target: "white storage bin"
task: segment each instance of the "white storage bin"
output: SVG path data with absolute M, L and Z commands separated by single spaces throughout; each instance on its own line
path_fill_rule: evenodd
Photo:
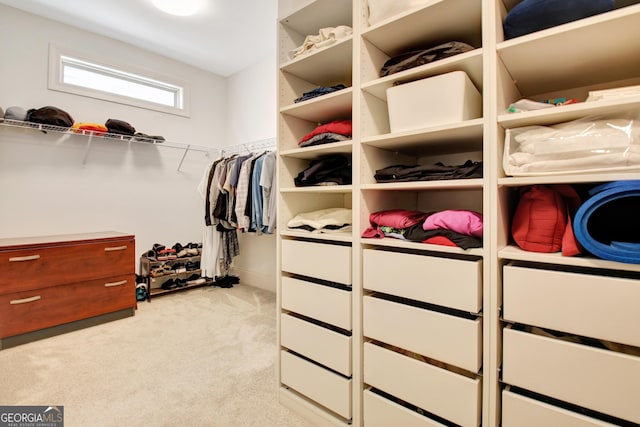
M 387 99 L 391 132 L 400 132 L 453 123 L 482 117 L 482 97 L 465 72 L 461 71 L 452 72 L 392 87 L 387 90 Z
M 505 383 L 521 387 L 545 395 L 636 423 L 640 423 L 640 407 L 637 400 L 640 395 L 640 357 L 624 354 L 510 329 L 504 329 L 503 338 L 503 379 Z
M 613 427 L 614 425 L 574 412 L 526 397 L 507 391 L 503 391 L 502 396 L 502 427 L 530 427 L 551 426 L 574 427 Z

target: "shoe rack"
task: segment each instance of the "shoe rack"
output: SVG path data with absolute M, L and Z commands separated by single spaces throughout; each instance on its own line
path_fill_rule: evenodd
M 158 296 L 197 287 L 201 287 L 208 284 L 205 278 L 201 277 L 200 260 L 201 262 L 200 250 L 194 247 L 184 248 L 182 255 L 178 257 L 178 253 L 173 249 L 169 248 L 155 251 L 155 257 L 149 257 L 144 254 L 140 257 L 139 266 L 140 275 L 146 280 L 148 292 L 147 293 L 147 301 L 151 301 L 151 296 Z

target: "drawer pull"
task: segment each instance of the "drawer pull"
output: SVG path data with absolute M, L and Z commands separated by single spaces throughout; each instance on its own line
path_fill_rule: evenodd
M 127 280 L 122 280 L 122 281 L 107 283 L 105 283 L 104 287 L 112 287 L 121 286 L 127 283 Z
M 24 298 L 25 299 L 12 300 L 10 301 L 10 305 L 15 305 L 28 303 L 37 301 L 41 299 L 41 296 L 32 296 L 34 297 Z
M 121 246 L 113 247 L 108 247 L 104 248 L 105 253 L 106 252 L 119 251 L 126 250 L 127 248 L 127 246 L 125 245 Z
M 31 256 L 13 257 L 9 258 L 9 261 L 12 262 L 18 262 L 35 260 L 40 259 L 40 255 L 29 255 Z

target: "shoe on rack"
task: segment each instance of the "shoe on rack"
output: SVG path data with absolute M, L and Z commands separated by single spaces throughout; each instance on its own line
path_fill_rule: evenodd
M 175 286 L 179 288 L 184 287 L 188 284 L 187 283 L 186 279 L 175 278 Z
M 152 278 L 160 277 L 165 275 L 165 271 L 164 270 L 162 267 L 156 267 L 152 269 L 151 268 L 150 274 Z
M 161 287 L 164 290 L 171 290 L 176 288 L 177 286 L 177 285 L 173 279 L 169 279 L 162 284 Z
M 198 261 L 187 261 L 186 264 L 186 270 L 189 271 L 198 270 L 200 267 L 200 262 Z
M 152 249 L 144 253 L 142 256 L 152 261 L 156 261 L 157 260 L 156 256 L 156 251 Z
M 175 254 L 175 249 L 169 249 L 167 248 L 165 249 L 160 250 L 157 252 L 158 256 L 158 260 L 164 260 L 177 259 L 176 252 Z
M 197 244 L 193 243 L 190 242 L 184 246 L 184 248 L 189 256 L 196 256 L 200 253 L 199 252 L 197 248 Z
M 188 249 L 184 247 L 179 243 L 177 243 L 171 248 L 174 249 L 177 257 L 180 258 L 185 257 L 189 255 L 188 250 Z
M 165 246 L 160 244 L 157 244 L 157 243 L 153 245 L 152 249 L 157 252 L 161 250 L 165 249 Z

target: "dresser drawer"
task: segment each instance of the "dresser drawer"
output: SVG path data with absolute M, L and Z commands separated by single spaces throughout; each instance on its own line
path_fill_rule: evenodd
M 283 313 L 281 317 L 281 345 L 332 369 L 346 376 L 351 376 L 351 348 L 352 338 L 314 324 Z
M 413 427 L 444 427 L 445 425 L 425 417 L 421 415 L 370 391 L 366 390 L 363 394 L 364 416 L 364 425 L 367 427 L 388 427 L 392 426 Z
M 503 329 L 503 381 L 538 393 L 637 423 L 640 423 L 640 406 L 637 401 L 640 394 L 640 357 L 633 356 L 509 329 Z
M 282 277 L 281 282 L 281 304 L 284 309 L 316 319 L 347 330 L 351 330 L 351 292 L 335 288 L 288 277 Z
M 480 319 L 472 320 L 436 312 L 369 296 L 364 296 L 363 303 L 364 336 L 409 350 L 413 352 L 475 372 L 479 371 L 482 361 L 482 325 Z
M 351 273 L 351 247 L 338 245 L 311 242 L 296 240 L 282 240 L 282 270 L 286 272 L 302 275 L 347 285 L 352 284 Z
M 478 426 L 481 421 L 481 383 L 479 379 L 472 379 L 437 367 L 375 345 L 370 343 L 364 343 L 364 382 L 374 387 L 450 421 L 463 426 Z
M 482 266 L 481 261 L 469 261 L 368 249 L 363 251 L 363 287 L 367 289 L 474 313 L 478 313 L 482 305 Z
M 351 394 L 352 380 L 343 377 L 319 366 L 298 357 L 286 351 L 281 351 L 281 367 L 280 371 L 282 383 L 288 386 L 341 416 L 348 419 L 351 419 Z
M 504 318 L 513 321 L 631 345 L 640 346 L 640 328 L 633 325 L 640 325 L 640 281 L 620 278 L 526 268 L 505 265 L 503 277 L 503 302 Z
M 9 294 L 0 295 L 0 337 L 4 338 L 49 327 L 116 311 L 136 307 L 135 290 L 135 276 L 131 274 L 106 279 L 20 292 Z
M 532 427 L 551 426 L 574 427 L 614 427 L 614 424 L 607 423 L 578 413 L 561 408 L 520 395 L 507 391 L 503 391 L 502 396 L 502 427 Z
M 78 282 L 103 277 L 112 277 L 127 273 L 135 270 L 135 240 L 130 239 L 114 241 L 30 248 L 0 251 L 0 294 L 12 293 L 22 291 Z

